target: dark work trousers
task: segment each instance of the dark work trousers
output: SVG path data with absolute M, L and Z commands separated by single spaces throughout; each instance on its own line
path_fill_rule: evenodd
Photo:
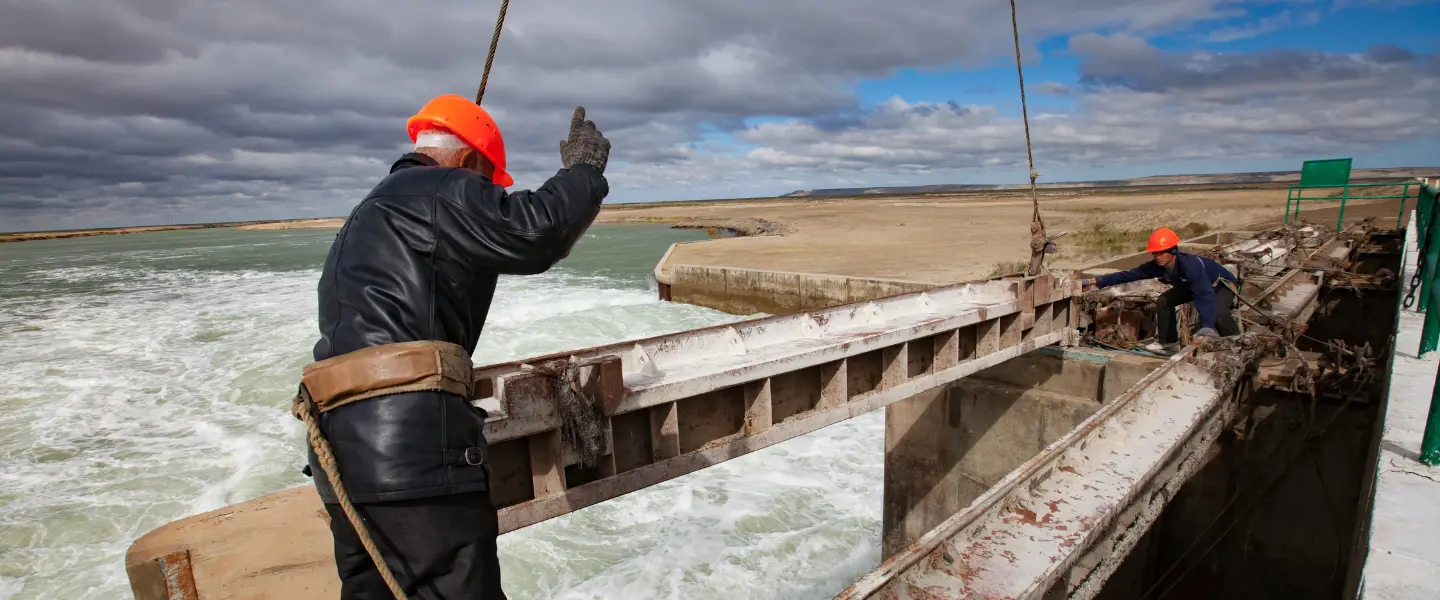
M 1165 344 L 1178 342 L 1178 337 L 1175 308 L 1193 301 L 1194 297 L 1190 289 L 1176 286 L 1160 295 L 1157 301 L 1157 334 L 1160 342 Z M 1216 298 L 1216 330 L 1222 336 L 1232 336 L 1241 333 L 1232 311 L 1235 300 L 1233 291 L 1223 282 L 1214 287 Z
M 485 491 L 398 501 L 355 505 L 392 572 L 411 600 L 507 600 L 502 588 L 497 552 L 498 523 L 497 512 Z M 339 504 L 325 504 L 334 540 L 335 558 L 342 585 L 341 600 L 395 600 Z

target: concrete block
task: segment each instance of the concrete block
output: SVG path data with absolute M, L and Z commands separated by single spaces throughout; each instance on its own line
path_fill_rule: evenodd
M 772 378 L 773 423 L 780 423 L 792 417 L 815 409 L 821 397 L 821 383 L 819 366 L 778 375 Z
M 671 300 L 675 302 L 689 304 L 728 312 L 728 294 L 726 290 L 726 279 L 724 270 L 719 268 L 701 267 L 686 265 L 672 265 L 669 270 L 674 281 L 671 285 Z
M 801 276 L 797 274 L 752 270 L 727 269 L 725 273 L 726 290 L 728 295 L 726 312 L 734 314 L 753 314 L 757 313 L 784 314 L 796 312 L 801 310 L 800 282 Z
M 1147 357 L 1130 354 L 1116 354 L 1105 364 L 1102 384 L 1099 395 L 1101 402 L 1109 402 L 1130 388 L 1155 369 L 1164 363 L 1164 359 Z
M 944 484 L 954 466 L 947 451 L 951 431 L 948 425 L 946 391 L 938 388 L 885 407 L 884 503 L 882 517 L 882 553 L 887 556 L 904 547 L 949 516 L 951 492 Z
M 679 443 L 679 453 L 686 453 L 698 450 L 716 440 L 739 433 L 743 430 L 746 409 L 742 387 L 737 386 L 712 392 L 676 402 Z
M 880 384 L 883 372 L 882 358 L 880 349 L 847 358 L 846 376 L 847 398 L 853 398 L 859 395 L 875 390 Z
M 1064 436 L 1097 411 L 1101 405 L 1089 398 L 1043 397 L 1039 398 L 1044 405 L 1044 417 L 1041 424 L 1040 441 L 1042 448 L 1050 444 Z
M 962 379 L 950 392 L 951 410 L 949 415 L 951 424 L 955 430 L 951 432 L 951 453 L 959 458 L 959 467 L 962 473 L 986 485 L 991 485 L 1039 452 L 1045 405 L 1021 388 Z
M 845 304 L 849 302 L 849 279 L 840 277 L 803 275 L 800 280 L 800 310 L 812 310 Z
M 857 278 L 852 278 L 848 280 L 849 302 L 856 302 L 880 298 L 929 289 L 935 286 L 927 284 Z
M 1100 397 L 1101 383 L 1105 369 L 1105 363 L 1080 360 L 1067 360 L 1061 355 L 1037 352 L 1025 354 L 978 372 L 970 378 L 1095 400 Z

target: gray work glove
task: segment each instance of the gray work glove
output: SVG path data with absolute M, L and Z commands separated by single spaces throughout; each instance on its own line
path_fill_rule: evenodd
M 572 117 L 569 138 L 560 142 L 560 151 L 563 167 L 569 169 L 577 164 L 584 163 L 595 167 L 603 174 L 607 164 L 611 144 L 598 130 L 593 121 L 585 120 L 585 110 L 583 106 L 577 106 Z
M 1201 328 L 1196 334 L 1197 337 L 1202 337 L 1219 338 L 1220 336 L 1216 330 L 1212 328 Z

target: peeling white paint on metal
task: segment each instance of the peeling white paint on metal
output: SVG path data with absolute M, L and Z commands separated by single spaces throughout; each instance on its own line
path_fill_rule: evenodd
M 624 381 L 628 393 L 615 410 L 624 413 L 710 391 L 839 359 L 1020 311 L 1018 286 L 1012 281 L 976 282 L 822 310 L 736 324 L 720 330 L 705 330 L 639 342 L 626 365 Z
M 621 357 L 624 396 L 611 406 L 607 414 L 622 414 L 838 360 L 1020 312 L 1021 280 L 1005 279 L 973 282 L 795 314 L 771 317 L 525 360 L 531 363 L 569 356 L 586 360 L 608 355 Z M 506 391 L 509 385 L 526 385 L 523 364 L 515 362 L 476 368 L 477 377 L 493 378 L 494 395 L 475 402 L 489 413 L 486 425 L 487 440 L 511 439 L 556 427 L 557 414 L 526 409 L 523 397 L 528 391 Z M 1070 273 L 1056 273 L 1041 303 L 1065 300 L 1078 290 Z M 1072 342 L 1073 336 L 1061 336 L 1051 341 Z
M 1440 598 L 1440 513 L 1435 507 L 1440 495 L 1440 468 L 1424 467 L 1417 459 L 1439 362 L 1434 355 L 1422 359 L 1416 357 L 1424 315 L 1401 308 L 1396 336 L 1396 351 L 1390 375 L 1388 394 L 1383 410 L 1384 427 L 1378 450 L 1370 534 L 1359 596 L 1363 600 L 1415 600 Z M 1413 211 L 1406 239 L 1406 261 L 1400 281 L 1409 282 L 1416 269 L 1417 250 Z

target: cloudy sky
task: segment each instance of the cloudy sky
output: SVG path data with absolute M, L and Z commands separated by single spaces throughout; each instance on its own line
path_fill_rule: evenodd
M 446 92 L 474 96 L 499 0 L 444 2 L 425 0 L 252 0 L 245 2 L 174 0 L 0 0 L 0 231 L 346 214 L 407 147 L 403 121 L 429 98 Z M 536 187 L 559 166 L 557 147 L 574 106 L 581 103 L 612 142 L 610 202 L 774 195 L 804 188 L 1026 181 L 1008 3 L 1003 0 L 512 0 L 486 99 L 506 138 L 517 188 Z M 1440 2 L 1415 0 L 1018 0 L 1035 157 L 1043 182 L 1161 174 L 1294 169 L 1302 159 L 1354 156 L 1358 167 L 1440 165 Z

